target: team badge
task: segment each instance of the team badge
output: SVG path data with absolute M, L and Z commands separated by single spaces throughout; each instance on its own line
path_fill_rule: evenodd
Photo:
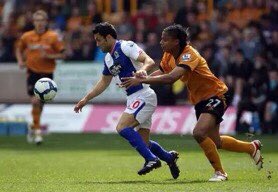
M 191 56 L 191 54 L 184 54 L 182 57 L 182 61 L 189 61 Z
M 119 54 L 116 50 L 114 53 L 115 59 L 119 58 Z

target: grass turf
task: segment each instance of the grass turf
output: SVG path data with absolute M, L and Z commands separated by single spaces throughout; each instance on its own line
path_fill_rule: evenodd
M 157 141 L 168 150 L 174 149 L 180 152 L 180 158 L 178 162 L 181 172 L 180 177 L 176 180 L 172 180 L 167 165 L 164 163 L 162 167 L 144 176 L 138 176 L 137 172 L 144 163 L 142 158 L 121 138 L 117 135 L 110 134 L 106 135 L 98 134 L 53 134 L 46 137 L 44 145 L 38 146 L 27 144 L 24 137 L 20 136 L 4 137 L 0 135 L 0 191 L 11 191 L 15 192 L 36 191 L 44 192 L 63 191 L 67 192 L 78 191 L 103 191 L 107 192 L 112 191 L 140 191 L 163 192 L 196 191 L 261 191 L 278 191 L 278 163 L 278 136 L 262 136 L 257 138 L 261 140 L 264 146 L 263 151 L 265 161 L 264 170 L 257 171 L 251 159 L 245 154 L 220 151 L 223 166 L 229 175 L 229 181 L 218 183 L 210 183 L 206 181 L 212 176 L 213 171 L 207 160 L 202 152 L 191 136 L 159 135 L 152 136 L 152 139 Z M 248 141 L 246 136 L 237 137 Z

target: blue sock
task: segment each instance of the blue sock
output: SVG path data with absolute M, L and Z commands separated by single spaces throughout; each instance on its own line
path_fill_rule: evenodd
M 119 134 L 127 140 L 129 141 L 129 142 L 132 146 L 134 148 L 138 151 L 140 155 L 144 157 L 146 161 L 149 161 L 153 160 L 157 158 L 150 150 L 144 142 L 142 138 L 138 132 L 136 132 L 133 128 L 127 127 L 129 128 L 125 128 L 120 131 Z
M 172 155 L 161 147 L 157 142 L 150 140 L 150 144 L 149 147 L 152 153 L 154 154 L 162 160 L 168 163 L 172 161 Z

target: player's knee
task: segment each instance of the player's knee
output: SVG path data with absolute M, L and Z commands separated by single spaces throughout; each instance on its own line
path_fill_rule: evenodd
M 116 130 L 119 134 L 121 131 L 122 130 L 127 127 L 123 127 L 123 126 L 118 124 L 116 127 Z
M 131 127 L 133 127 L 125 123 L 120 123 L 122 122 L 118 123 L 118 125 L 116 126 L 116 130 L 119 134 L 123 129 Z
M 125 116 L 125 118 L 122 117 L 119 121 L 116 127 L 116 129 L 118 133 L 122 131 L 121 130 L 125 129 L 126 128 L 133 128 L 137 126 L 138 124 L 138 123 L 134 118 L 133 116 Z
M 199 141 L 199 143 L 203 141 L 207 136 L 207 134 L 205 133 L 206 132 L 200 129 L 196 128 L 193 130 L 193 136 L 198 143 Z

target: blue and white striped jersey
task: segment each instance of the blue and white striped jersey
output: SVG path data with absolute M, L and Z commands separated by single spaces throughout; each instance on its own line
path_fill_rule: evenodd
M 135 43 L 131 41 L 118 40 L 120 41 L 116 41 L 114 48 L 111 53 L 107 53 L 104 60 L 104 64 L 103 75 L 112 75 L 116 82 L 116 83 L 121 84 L 121 78 L 124 77 L 128 77 L 132 76 L 132 72 L 136 71 L 142 67 L 143 63 L 136 61 L 139 55 L 142 51 L 142 49 Z M 148 87 L 150 86 L 145 84 L 141 84 L 136 86 L 131 87 L 128 89 L 126 89 L 126 95 L 130 95 L 144 88 L 144 87 Z

